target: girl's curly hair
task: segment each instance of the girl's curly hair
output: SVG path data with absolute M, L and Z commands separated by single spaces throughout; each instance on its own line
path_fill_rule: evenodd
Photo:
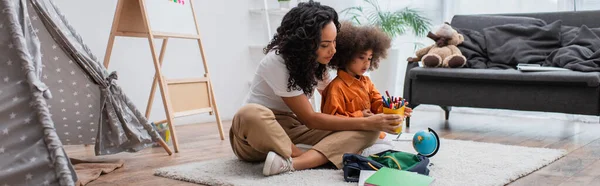
M 278 54 L 281 54 L 285 62 L 289 75 L 287 87 L 288 91 L 295 90 L 302 90 L 306 96 L 311 96 L 317 83 L 317 80 L 323 80 L 323 76 L 326 72 L 326 66 L 317 62 L 317 56 L 316 52 L 321 41 L 321 30 L 328 24 L 333 22 L 339 30 L 340 26 L 337 12 L 332 8 L 312 1 L 299 3 L 297 7 L 292 8 L 283 18 L 281 24 L 277 29 L 277 33 L 274 36 L 271 41 L 263 51 L 266 54 L 273 50 Z
M 337 69 L 345 69 L 347 65 L 351 64 L 354 57 L 355 57 L 361 53 L 371 49 L 373 53 L 373 55 L 369 69 L 371 71 L 378 68 L 380 59 L 387 57 L 387 51 L 391 46 L 391 38 L 384 32 L 376 26 L 357 26 L 348 21 L 342 21 L 341 26 L 342 26 L 336 39 L 337 45 L 337 52 L 336 53 L 328 65 L 332 68 Z

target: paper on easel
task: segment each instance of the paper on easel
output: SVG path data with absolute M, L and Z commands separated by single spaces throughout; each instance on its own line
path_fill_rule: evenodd
M 361 170 L 360 173 L 358 185 L 360 186 L 364 186 L 365 185 L 365 181 L 372 175 L 375 173 L 376 173 L 376 171 L 366 170 Z

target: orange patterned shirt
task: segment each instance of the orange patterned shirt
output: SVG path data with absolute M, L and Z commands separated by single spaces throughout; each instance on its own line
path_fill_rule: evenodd
M 382 113 L 383 103 L 382 95 L 378 92 L 371 80 L 366 76 L 353 77 L 343 70 L 338 70 L 337 76 L 327 87 L 322 93 L 321 112 L 324 113 L 334 115 L 354 117 L 364 117 L 362 111 L 369 108 L 374 114 Z

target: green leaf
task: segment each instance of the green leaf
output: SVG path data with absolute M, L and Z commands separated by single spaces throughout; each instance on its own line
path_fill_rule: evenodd
M 431 20 L 422 15 L 421 11 L 407 7 L 393 12 L 387 11 L 382 11 L 377 0 L 362 0 L 370 6 L 366 7 L 359 6 L 346 8 L 340 12 L 348 15 L 352 15 L 352 19 L 359 24 L 361 24 L 360 20 L 366 20 L 368 24 L 377 26 L 391 37 L 401 36 L 410 30 L 417 36 L 426 36 L 430 29 L 431 25 Z
M 431 26 L 430 20 L 427 18 L 421 15 L 421 12 L 417 10 L 408 8 L 398 11 L 394 12 L 394 14 L 398 19 L 403 20 L 405 24 L 402 25 L 405 26 L 411 29 L 415 35 L 420 36 L 424 36 L 428 33 Z
M 358 12 L 362 12 L 362 7 L 351 7 L 344 9 L 341 11 L 339 12 L 342 13 L 348 13 L 358 11 Z
M 352 21 L 353 20 L 358 24 L 360 25 L 361 23 L 359 19 L 355 16 L 356 17 L 353 17 Z
M 374 25 L 378 25 L 378 27 L 381 23 L 381 20 L 377 18 L 379 17 L 378 12 L 372 11 L 366 13 L 366 17 L 369 22 Z
M 377 12 L 381 12 L 380 9 L 379 5 L 377 0 L 363 0 L 372 6 L 375 10 Z

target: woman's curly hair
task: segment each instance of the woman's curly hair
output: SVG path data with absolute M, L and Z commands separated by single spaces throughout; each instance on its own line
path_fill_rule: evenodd
M 277 29 L 277 32 L 269 44 L 264 49 L 265 54 L 273 50 L 278 54 L 281 54 L 285 62 L 289 75 L 287 87 L 288 91 L 295 90 L 302 90 L 306 96 L 311 96 L 317 83 L 317 80 L 323 80 L 323 76 L 326 72 L 326 66 L 317 62 L 317 56 L 316 52 L 321 41 L 321 30 L 328 24 L 333 22 L 339 30 L 340 26 L 337 12 L 332 8 L 312 1 L 299 3 L 297 7 L 292 8 L 283 18 L 281 24 Z
M 337 69 L 345 69 L 347 65 L 351 64 L 354 57 L 370 49 L 373 51 L 373 55 L 369 69 L 371 71 L 378 68 L 380 59 L 387 57 L 387 51 L 391 46 L 391 38 L 384 32 L 376 26 L 357 26 L 348 21 L 342 21 L 340 30 L 336 39 L 337 44 L 336 49 L 338 50 L 328 65 L 332 68 Z

